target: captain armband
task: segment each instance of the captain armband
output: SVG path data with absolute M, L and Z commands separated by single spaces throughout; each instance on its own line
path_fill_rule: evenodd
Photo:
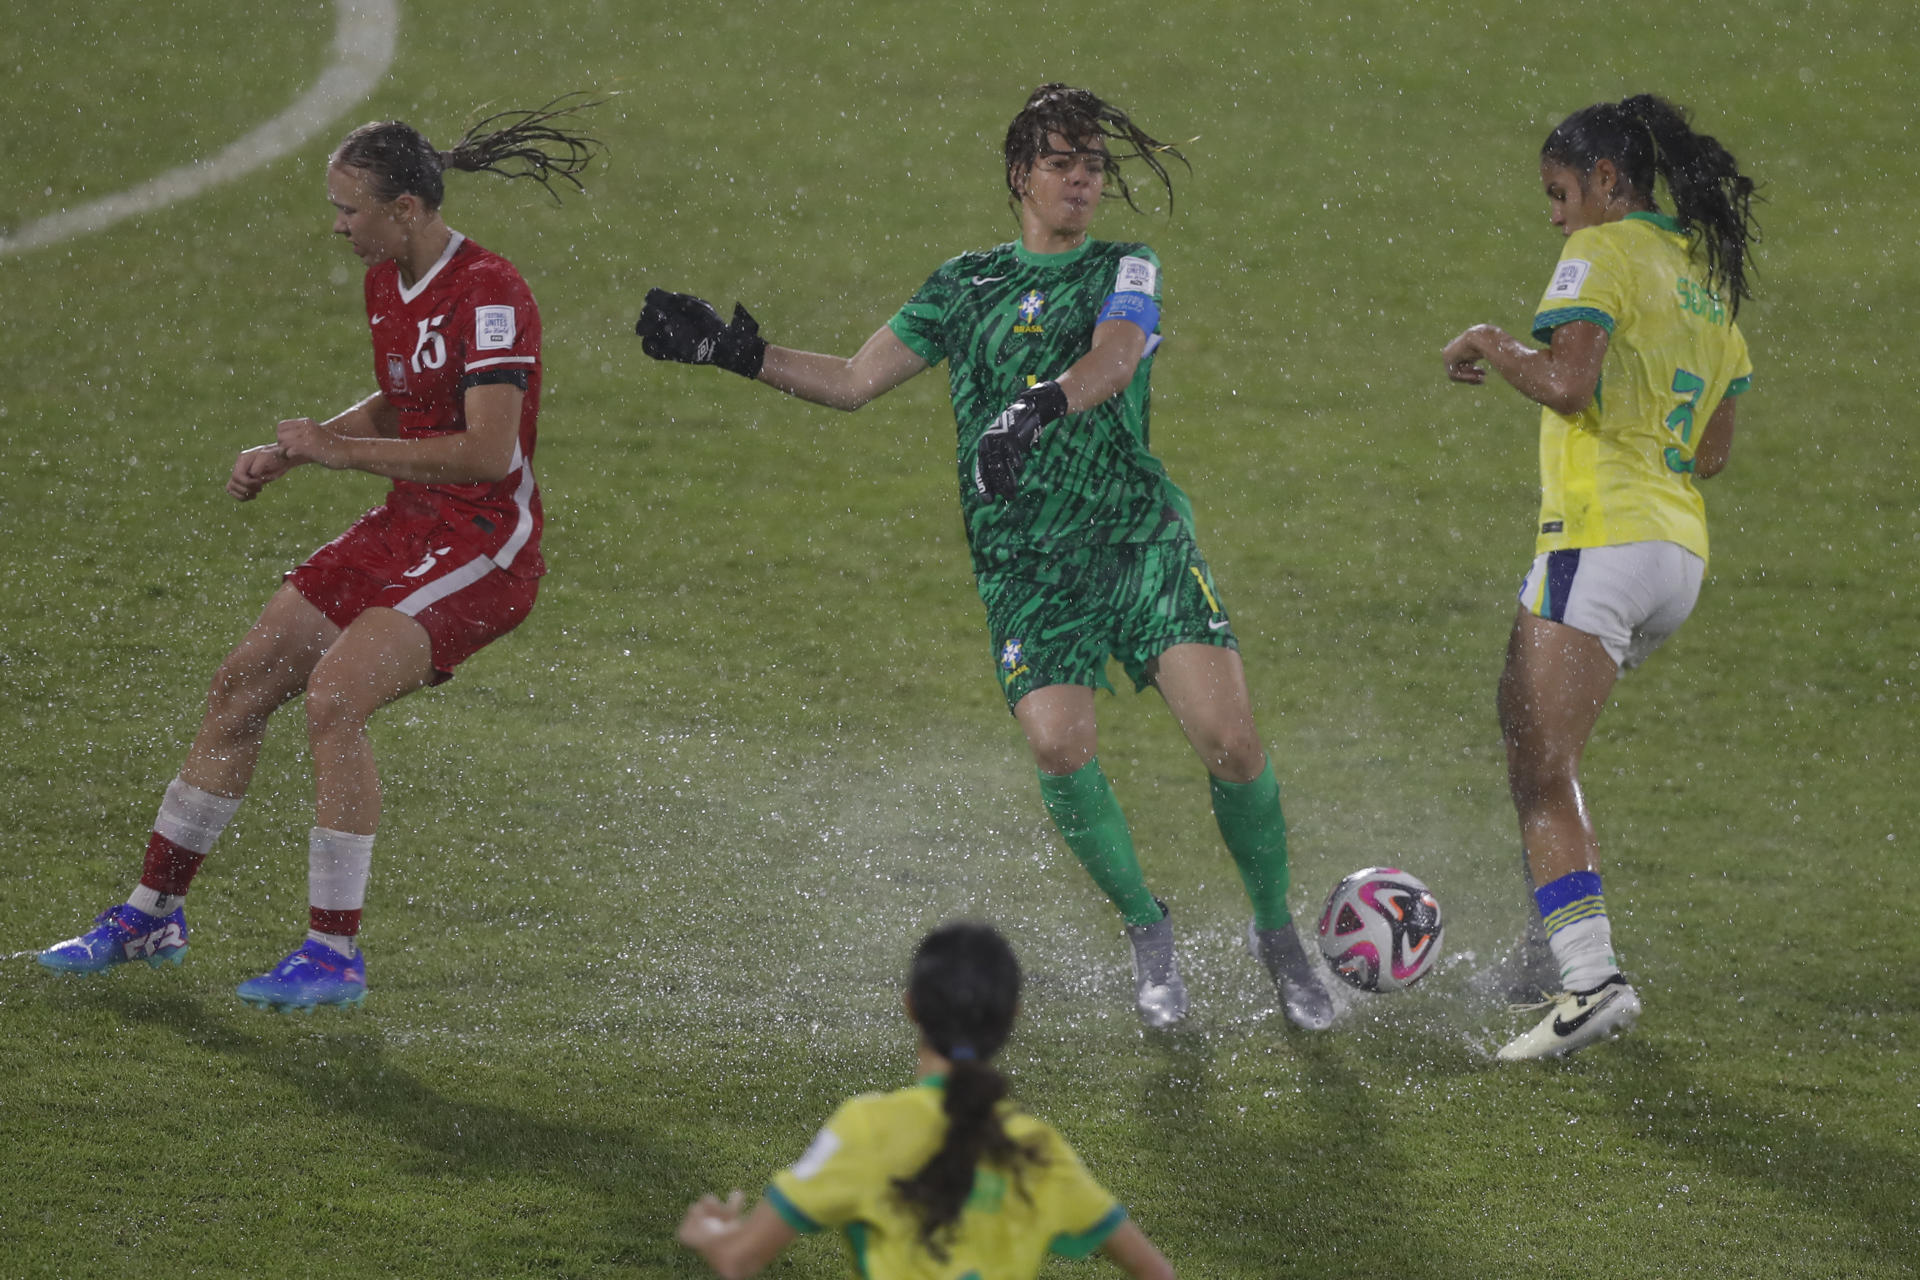
M 1095 320 L 1096 325 L 1111 319 L 1125 320 L 1134 324 L 1149 336 L 1153 335 L 1159 324 L 1160 308 L 1150 294 L 1129 291 L 1112 293 L 1106 300 Z

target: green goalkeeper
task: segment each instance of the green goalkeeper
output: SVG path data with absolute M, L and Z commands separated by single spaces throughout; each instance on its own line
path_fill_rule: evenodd
M 1148 383 L 1159 336 L 1160 263 L 1147 245 L 1092 240 L 1088 228 L 1108 194 L 1134 202 L 1119 166 L 1138 160 L 1172 193 L 1163 156 L 1181 157 L 1089 91 L 1049 83 L 1035 90 L 1006 132 L 1005 175 L 1021 238 L 947 261 L 851 359 L 768 345 L 743 307 L 727 322 L 701 298 L 652 289 L 637 326 L 645 353 L 659 360 L 716 365 L 812 402 L 851 412 L 945 359 L 948 366 L 963 514 L 1003 695 L 1034 753 L 1044 803 L 1068 846 L 1120 911 L 1132 946 L 1137 1008 L 1150 1027 L 1176 1024 L 1188 1010 L 1169 912 L 1144 881 L 1124 815 L 1098 761 L 1095 697 L 1110 657 L 1119 659 L 1136 688 L 1156 687 L 1210 773 L 1214 813 L 1253 904 L 1249 943 L 1276 984 L 1288 1020 L 1314 1031 L 1331 1025 L 1335 1006 L 1300 943 L 1289 909 L 1286 831 L 1276 779 L 1254 721 L 1237 642 L 1194 533 L 1190 503 L 1148 448 Z

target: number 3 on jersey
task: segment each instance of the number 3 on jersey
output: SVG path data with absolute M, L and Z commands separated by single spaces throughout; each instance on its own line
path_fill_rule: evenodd
M 437 331 L 447 318 L 442 315 L 417 321 L 418 335 L 411 361 L 412 371 L 419 372 L 443 367 L 447 359 L 447 349 L 445 337 Z
M 1684 369 L 1676 369 L 1671 390 L 1685 398 L 1665 418 L 1666 427 L 1679 437 L 1682 445 L 1690 445 L 1698 400 L 1706 385 L 1702 378 Z M 1665 463 L 1670 470 L 1678 474 L 1690 473 L 1695 469 L 1692 457 L 1683 457 L 1680 447 L 1670 446 L 1664 449 Z

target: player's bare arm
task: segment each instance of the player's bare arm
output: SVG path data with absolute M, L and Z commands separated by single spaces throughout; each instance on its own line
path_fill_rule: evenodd
M 886 326 L 880 327 L 851 359 L 769 345 L 758 379 L 782 391 L 811 402 L 846 411 L 854 411 L 927 369 L 928 363 L 909 348 Z
M 1056 379 L 1067 397 L 1069 412 L 1078 413 L 1097 406 L 1126 388 L 1132 381 L 1146 348 L 1147 334 L 1134 322 L 1124 319 L 1109 319 L 1096 326 L 1089 351 Z
M 1442 352 L 1449 379 L 1476 385 L 1486 380 L 1482 360 L 1525 397 L 1566 416 L 1579 413 L 1591 403 L 1609 341 L 1607 330 L 1591 322 L 1577 321 L 1556 327 L 1549 348 L 1534 348 L 1491 324 L 1476 325 L 1460 334 Z
M 418 439 L 401 439 L 382 434 L 348 434 L 335 429 L 334 420 L 324 425 L 307 418 L 282 421 L 277 429 L 279 446 L 293 464 L 313 462 L 331 469 L 355 469 L 388 478 L 430 484 L 459 484 L 496 481 L 509 474 L 525 393 L 509 383 L 475 386 L 464 392 L 465 431 Z M 363 426 L 369 417 L 379 422 L 379 410 L 362 415 L 368 401 L 341 416 L 352 427 Z M 386 413 L 394 411 L 382 400 Z
M 750 1213 L 742 1217 L 743 1195 L 736 1189 L 725 1203 L 708 1194 L 689 1207 L 676 1234 L 679 1242 L 695 1251 L 724 1280 L 740 1280 L 757 1274 L 797 1238 L 798 1233 L 764 1200 Z
M 1730 396 L 1722 400 L 1710 418 L 1695 451 L 1693 476 L 1697 480 L 1708 479 L 1722 471 L 1729 460 L 1734 435 L 1737 399 Z

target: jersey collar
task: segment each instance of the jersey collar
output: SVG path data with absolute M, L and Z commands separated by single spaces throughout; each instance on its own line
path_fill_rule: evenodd
M 1647 221 L 1662 230 L 1678 234 L 1683 230 L 1672 216 L 1658 211 L 1642 211 L 1628 214 L 1624 220 L 1631 221 Z
M 457 252 L 465 239 L 462 233 L 451 231 L 448 245 L 432 268 L 411 286 L 401 284 L 396 275 L 396 283 L 402 303 L 410 303 L 422 293 Z
M 1040 254 L 1027 250 L 1020 241 L 1012 242 L 1016 258 L 1024 265 L 1047 268 L 1069 266 L 1090 251 L 1096 243 L 1092 237 L 1088 237 L 1073 249 L 1053 254 Z

